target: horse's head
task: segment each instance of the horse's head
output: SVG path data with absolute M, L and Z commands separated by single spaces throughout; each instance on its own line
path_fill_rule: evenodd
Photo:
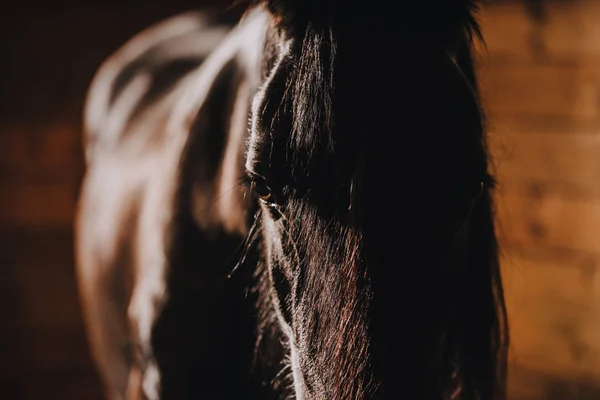
M 499 274 L 491 204 L 492 181 L 488 167 L 483 120 L 471 58 L 472 39 L 477 34 L 472 1 L 443 1 L 438 9 L 427 10 L 423 5 L 406 5 L 401 15 L 385 9 L 364 12 L 332 1 L 264 1 L 273 18 L 265 49 L 265 81 L 253 101 L 251 130 L 246 163 L 248 182 L 261 208 L 256 219 L 269 304 L 288 343 L 290 363 L 296 398 L 358 399 L 393 395 L 399 392 L 416 399 L 494 399 L 502 397 L 505 352 L 504 341 L 505 315 Z

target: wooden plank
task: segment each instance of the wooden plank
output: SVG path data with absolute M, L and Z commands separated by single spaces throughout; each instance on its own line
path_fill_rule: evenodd
M 35 367 L 36 370 L 54 370 L 59 369 L 68 370 L 72 370 L 88 368 L 92 366 L 89 346 L 85 335 L 82 326 L 75 328 L 67 327 L 57 323 L 55 327 L 34 330 L 30 329 L 24 334 L 24 339 L 28 345 L 25 353 L 21 357 L 26 357 L 28 362 Z
M 77 298 L 73 262 L 73 234 L 71 229 L 42 231 L 25 229 L 18 231 L 0 230 L 0 252 L 3 270 L 10 281 L 9 285 L 19 294 L 10 306 L 18 309 L 19 325 L 10 330 L 3 324 L 0 330 L 0 342 L 13 343 L 13 347 L 5 347 L 3 362 L 0 372 L 14 373 L 19 379 L 13 390 L 21 395 L 8 393 L 8 398 L 99 399 L 101 393 L 92 363 L 84 333 L 80 309 Z
M 592 119 L 561 115 L 531 115 L 524 114 L 516 116 L 496 116 L 487 118 L 487 124 L 492 133 L 498 132 L 502 133 L 506 131 L 524 133 L 522 134 L 535 133 L 573 135 L 596 135 L 600 134 L 600 118 Z
M 83 152 L 81 146 L 81 132 L 77 124 L 56 124 L 44 127 L 23 125 L 3 127 L 0 131 L 0 147 L 3 155 L 0 159 L 0 174 L 15 180 L 38 180 L 49 179 L 59 176 L 67 176 L 74 177 L 81 173 L 83 165 Z
M 36 331 L 43 331 L 50 334 L 58 328 L 64 333 L 75 332 L 83 328 L 82 313 L 79 303 L 73 271 L 73 267 L 65 262 L 65 265 L 56 265 L 56 263 L 49 263 L 45 265 L 39 265 L 35 268 L 24 266 L 19 273 L 19 285 L 22 292 L 22 307 L 28 330 L 32 334 Z
M 521 256 L 518 251 L 511 251 L 503 261 L 503 276 L 512 335 L 511 362 L 539 372 L 560 376 L 568 380 L 584 379 L 600 382 L 600 317 L 600 276 L 597 264 L 581 263 L 562 258 L 537 261 Z
M 96 371 L 91 366 L 87 368 L 79 368 L 75 367 L 69 368 L 58 368 L 38 370 L 28 370 L 23 373 L 23 379 L 25 383 L 21 389 L 23 395 L 18 399 L 53 399 L 76 400 L 82 399 L 89 400 L 104 400 L 103 389 L 99 381 Z
M 56 181 L 42 182 L 24 182 L 4 181 L 0 182 L 0 225 L 4 228 L 20 228 L 37 229 L 60 228 L 72 225 L 76 202 L 78 183 L 71 179 L 61 179 Z
M 44 331 L 51 332 L 59 328 L 67 332 L 82 328 L 81 312 L 78 300 L 74 270 L 73 233 L 66 231 L 51 231 L 34 233 L 4 232 L 0 236 L 0 252 L 3 256 L 3 268 L 11 278 L 13 287 L 18 291 L 19 311 L 23 319 L 22 324 L 26 326 L 29 333 Z
M 543 128 L 539 130 L 533 125 L 531 132 L 525 132 L 521 125 L 513 120 L 503 120 L 496 126 L 497 132 L 490 133 L 490 146 L 495 158 L 499 183 L 497 195 L 499 235 L 530 244 L 543 243 L 594 252 L 600 251 L 600 241 L 595 240 L 600 233 L 600 181 L 600 135 L 584 131 L 580 134 L 557 131 L 549 133 Z
M 507 193 L 498 195 L 496 200 L 498 209 L 497 222 L 499 236 L 529 244 L 545 244 L 566 247 L 587 252 L 600 253 L 600 209 L 600 202 L 591 202 L 572 200 L 568 200 L 538 192 L 523 196 Z
M 564 377 L 559 375 L 544 373 L 521 366 L 517 364 L 511 364 L 509 367 L 509 400 L 541 400 L 592 399 L 596 399 L 600 398 L 600 383 L 591 378 L 583 379 L 577 379 L 570 377 Z
M 557 128 L 548 128 L 545 124 L 521 123 L 529 119 L 492 119 L 489 143 L 495 168 L 498 175 L 500 192 L 526 193 L 539 191 L 566 199 L 593 201 L 600 200 L 600 124 L 582 124 L 578 126 L 573 121 Z M 567 130 L 569 125 L 573 127 L 571 131 Z
M 600 119 L 600 68 L 588 66 L 579 67 L 548 65 L 528 65 L 506 66 L 492 64 L 479 70 L 482 98 L 486 109 L 492 117 L 505 116 L 540 115 L 567 116 L 592 119 Z
M 600 2 L 584 0 L 572 0 L 568 1 L 545 1 L 544 14 L 542 23 L 537 22 L 527 13 L 522 1 L 514 2 L 491 2 L 483 8 L 479 18 L 487 46 L 487 54 L 482 54 L 483 62 L 492 61 L 505 64 L 544 63 L 564 64 L 583 63 L 588 64 L 593 63 L 600 64 L 600 26 L 598 19 L 600 12 Z
M 485 42 L 485 48 L 478 47 L 479 58 L 486 64 L 492 60 L 502 61 L 515 63 L 532 62 L 536 60 L 529 38 L 533 28 L 533 23 L 530 18 L 526 15 L 523 5 L 519 2 L 512 2 L 503 4 L 492 3 L 481 9 L 478 17 Z

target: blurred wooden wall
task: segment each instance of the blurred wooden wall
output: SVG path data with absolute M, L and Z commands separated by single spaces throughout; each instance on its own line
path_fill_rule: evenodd
M 84 170 L 81 146 L 81 124 L 83 100 L 93 74 L 107 56 L 140 30 L 173 14 L 205 5 L 230 3 L 226 0 L 193 0 L 104 2 L 96 0 L 41 3 L 25 2 L 14 4 L 0 12 L 0 154 L 0 400 L 102 400 L 97 377 L 90 358 L 81 320 L 74 275 L 72 222 L 80 183 Z
M 498 208 L 499 233 L 504 254 L 503 267 L 512 336 L 510 384 L 513 399 L 600 399 L 600 276 L 598 272 L 600 257 L 600 1 L 549 1 L 542 10 L 526 9 L 522 3 L 497 3 L 487 8 L 481 21 L 488 51 L 482 50 L 480 60 L 482 88 L 489 117 L 491 142 L 499 179 Z
M 499 178 L 499 232 L 505 257 L 503 265 L 513 342 L 511 350 L 511 400 L 600 400 L 600 279 L 596 273 L 600 257 L 600 103 L 600 1 L 551 1 L 543 14 L 533 19 L 520 2 L 492 1 L 481 16 L 488 49 L 480 56 L 480 72 Z M 72 220 L 83 167 L 80 138 L 81 107 L 87 85 L 100 62 L 121 43 L 147 25 L 169 15 L 205 3 L 219 3 L 217 1 L 172 1 L 167 4 L 126 2 L 111 5 L 99 2 L 59 9 L 48 6 L 0 15 L 0 50 L 7 61 L 0 65 L 0 196 L 0 399 L 100 399 L 97 380 L 87 352 L 76 295 L 72 254 Z

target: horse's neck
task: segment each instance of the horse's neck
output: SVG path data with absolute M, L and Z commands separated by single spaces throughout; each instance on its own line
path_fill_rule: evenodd
M 205 232 L 224 230 L 231 233 L 245 234 L 247 230 L 246 202 L 241 189 L 237 184 L 243 170 L 249 111 L 252 99 L 260 83 L 260 74 L 265 36 L 270 16 L 262 9 L 256 9 L 248 14 L 231 32 L 198 69 L 186 79 L 186 87 L 175 107 L 167 129 L 174 132 L 189 132 L 183 159 L 191 180 L 192 212 L 197 223 Z

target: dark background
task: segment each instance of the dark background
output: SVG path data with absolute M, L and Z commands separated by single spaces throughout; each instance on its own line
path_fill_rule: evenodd
M 204 6 L 230 5 L 229 1 L 194 1 L 171 0 L 162 2 L 105 2 L 99 1 L 34 3 L 23 0 L 0 13 L 0 306 L 0 399 L 101 399 L 99 384 L 89 356 L 81 320 L 74 275 L 72 222 L 79 186 L 84 170 L 81 148 L 81 127 L 83 100 L 88 86 L 99 64 L 130 37 L 149 25 L 176 13 Z

